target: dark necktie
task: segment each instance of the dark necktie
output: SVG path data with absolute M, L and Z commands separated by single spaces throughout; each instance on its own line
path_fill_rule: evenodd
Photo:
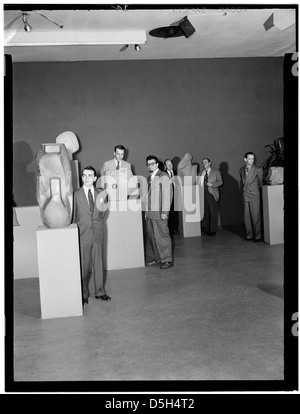
M 90 189 L 88 191 L 88 196 L 90 208 L 90 211 L 93 212 L 94 208 L 94 203 L 93 196 Z
M 118 161 L 117 160 L 117 165 L 116 170 L 119 170 L 120 167 L 119 166 L 120 162 Z
M 208 177 L 208 172 L 206 171 L 204 179 L 204 183 L 207 187 Z
M 246 166 L 246 175 L 249 173 L 250 167 Z

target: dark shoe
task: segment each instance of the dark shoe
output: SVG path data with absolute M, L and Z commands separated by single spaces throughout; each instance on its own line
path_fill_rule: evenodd
M 245 241 L 250 242 L 248 241 L 253 241 L 253 239 L 251 238 L 246 238 L 242 239 L 243 243 Z
M 203 231 L 202 234 L 203 236 L 207 236 L 210 235 L 210 232 L 206 231 Z
M 263 241 L 260 239 L 256 239 L 252 241 L 256 242 L 255 243 Z
M 87 298 L 83 300 L 83 304 L 88 304 L 88 298 Z
M 173 262 L 164 262 L 166 263 L 162 263 L 160 267 L 162 269 L 167 269 L 173 266 Z
M 96 299 L 101 299 L 105 301 L 110 301 L 111 299 L 112 298 L 105 294 L 100 296 L 95 296 Z
M 216 236 L 216 232 L 211 232 L 210 231 L 209 236 Z

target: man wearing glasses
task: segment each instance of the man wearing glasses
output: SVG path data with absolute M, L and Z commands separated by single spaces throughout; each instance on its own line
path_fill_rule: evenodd
M 146 264 L 149 266 L 157 265 L 162 269 L 167 269 L 173 266 L 172 251 L 172 244 L 169 232 L 168 223 L 168 219 L 173 195 L 172 184 L 167 174 L 158 168 L 159 162 L 157 156 L 149 155 L 146 159 L 146 165 L 150 174 L 147 181 L 148 185 L 147 198 L 147 206 L 145 216 L 147 224 L 148 234 L 150 246 L 152 250 L 152 255 L 151 260 Z

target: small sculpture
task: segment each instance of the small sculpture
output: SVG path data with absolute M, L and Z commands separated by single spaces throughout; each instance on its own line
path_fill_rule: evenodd
M 183 185 L 195 185 L 196 183 L 197 169 L 197 165 L 192 165 L 192 156 L 190 153 L 186 153 L 179 162 L 177 168 L 177 175 L 181 178 L 182 184 Z M 192 177 L 189 179 L 185 179 L 185 177 Z
M 69 159 L 71 160 L 73 159 L 73 155 L 72 154 L 78 151 L 79 147 L 79 143 L 77 137 L 73 132 L 69 131 L 65 131 L 56 137 L 56 143 L 64 144 L 65 145 L 69 155 Z
M 62 228 L 70 225 L 72 217 L 73 196 L 72 177 L 70 160 L 68 151 L 64 143 L 51 143 L 49 144 L 42 144 L 42 148 L 36 155 L 36 162 L 38 170 L 37 185 L 37 200 L 40 208 L 41 218 L 44 225 L 48 228 Z

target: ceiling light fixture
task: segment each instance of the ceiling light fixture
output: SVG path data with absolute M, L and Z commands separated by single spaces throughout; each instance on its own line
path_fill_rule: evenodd
M 40 11 L 35 10 L 34 12 L 35 12 L 46 19 L 51 22 L 57 26 L 61 29 L 63 29 L 63 25 L 60 25 L 50 18 L 46 16 L 39 12 Z
M 24 24 L 24 29 L 27 33 L 28 32 L 32 31 L 32 26 L 29 25 L 27 21 L 27 18 L 28 14 L 26 13 L 22 13 L 22 20 Z
M 265 22 L 263 25 L 266 31 L 270 29 L 275 26 L 280 30 L 285 30 L 291 26 L 295 24 L 295 11 L 293 10 L 275 10 Z
M 50 32 L 42 31 L 37 32 L 33 30 L 30 36 L 28 36 L 23 32 L 18 32 L 18 35 L 6 41 L 5 46 L 46 46 L 79 45 L 141 45 L 146 43 L 147 39 L 146 30 L 124 31 L 113 31 L 109 32 L 97 31 L 99 32 L 93 31 L 86 32 L 80 31 L 54 31 Z
M 149 32 L 150 35 L 154 37 L 167 38 L 172 38 L 184 36 L 187 38 L 191 36 L 195 31 L 195 29 L 187 17 L 183 17 L 180 21 L 173 24 L 173 25 L 161 27 L 154 29 Z

